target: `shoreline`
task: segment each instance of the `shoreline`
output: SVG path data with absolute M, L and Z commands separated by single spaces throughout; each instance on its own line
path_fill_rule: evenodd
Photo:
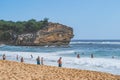
M 108 73 L 93 71 L 85 70 L 81 70 L 69 68 L 62 68 L 53 66 L 41 65 L 31 64 L 16 62 L 14 61 L 0 60 L 0 76 L 1 74 L 0 80 L 120 80 L 120 75 L 115 75 Z
M 119 69 L 119 60 L 117 60 L 117 63 L 115 59 L 109 60 L 110 59 L 106 60 L 103 60 L 103 57 L 102 59 L 100 58 L 101 59 L 97 58 L 92 59 L 90 58 L 82 58 L 78 59 L 76 58 L 72 60 L 72 59 L 67 58 L 63 58 L 63 67 L 75 69 L 86 70 L 95 71 L 109 73 L 115 75 L 120 75 Z M 26 52 L 24 56 L 23 56 L 24 52 L 19 52 L 15 53 L 17 52 L 11 52 L 3 51 L 0 53 L 4 53 L 6 55 L 6 59 L 5 60 L 11 61 L 20 62 L 21 57 L 25 57 L 24 58 L 24 63 L 31 64 L 36 64 L 36 59 L 38 56 L 38 54 L 37 56 L 35 53 L 35 56 L 33 52 L 32 55 L 33 56 L 34 56 L 32 59 L 30 54 L 32 54 L 27 52 L 27 55 Z M 50 57 L 46 57 L 49 55 L 45 55 L 43 56 L 39 55 L 39 56 L 43 57 L 44 57 L 44 61 L 43 61 L 45 65 L 54 66 L 58 66 L 57 61 L 58 58 L 56 56 L 54 59 L 52 55 L 52 57 L 48 56 Z M 113 69 L 109 68 L 109 66 L 106 68 L 100 68 L 105 66 L 103 64 L 106 63 L 109 64 L 113 64 L 108 62 L 110 61 L 113 62 L 115 62 L 115 64 L 118 63 L 116 67 L 118 67 L 118 68 Z M 89 61 L 91 64 L 91 62 L 96 65 L 99 65 L 96 67 L 97 66 L 93 67 L 95 66 L 91 67 L 93 66 L 87 66 L 81 65 L 81 63 L 80 64 L 79 66 L 79 63 L 78 62 L 81 62 L 85 63 Z M 72 61 L 76 61 L 73 63 L 78 63 L 78 64 L 75 65 L 71 62 L 68 63 L 66 62 L 71 60 Z M 1 58 L 0 56 L 0 60 L 3 60 L 2 55 L 4 54 L 0 54 Z M 97 64 L 99 61 L 100 63 L 100 64 Z M 18 54 L 18 58 L 17 60 L 17 56 Z M 83 62 L 84 60 L 86 62 Z M 73 64 L 68 64 L 71 63 Z M 101 63 L 104 63 L 102 64 Z

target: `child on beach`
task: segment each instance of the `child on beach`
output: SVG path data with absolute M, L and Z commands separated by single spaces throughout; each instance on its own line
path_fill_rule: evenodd
M 38 65 L 40 65 L 40 57 L 38 55 L 38 58 L 36 60 Z
M 58 67 L 62 67 L 62 57 L 60 57 L 57 62 L 58 62 Z

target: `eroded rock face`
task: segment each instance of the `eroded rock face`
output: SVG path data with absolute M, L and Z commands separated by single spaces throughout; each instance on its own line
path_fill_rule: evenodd
M 68 45 L 71 39 L 72 37 L 73 39 L 73 29 L 64 25 L 56 23 L 49 23 L 47 27 L 45 27 L 37 32 L 35 33 L 30 33 L 18 35 L 18 37 L 16 41 L 16 45 L 41 45 L 39 46 L 49 45 L 47 46 L 55 45 L 59 46 L 64 45 Z

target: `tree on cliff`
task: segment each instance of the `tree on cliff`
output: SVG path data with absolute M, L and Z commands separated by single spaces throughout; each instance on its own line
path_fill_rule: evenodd
M 29 33 L 32 32 L 36 32 L 36 31 L 41 29 L 47 26 L 48 24 L 48 18 L 44 18 L 44 19 L 40 21 L 36 21 L 35 19 L 31 19 L 27 21 L 19 21 L 15 22 L 11 21 L 0 20 L 0 39 L 5 40 L 7 40 L 6 35 L 6 34 L 9 35 L 9 33 L 5 33 L 11 31 L 16 34 L 19 34 L 29 32 Z
M 11 38 L 11 36 L 9 32 L 7 31 L 3 32 L 0 36 L 0 40 L 2 41 L 6 40 L 4 41 L 9 41 Z

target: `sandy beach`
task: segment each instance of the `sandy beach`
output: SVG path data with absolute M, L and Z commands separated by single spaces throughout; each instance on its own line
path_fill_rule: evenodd
M 0 80 L 120 80 L 120 76 L 110 74 L 106 73 L 98 72 L 93 71 L 81 70 L 66 68 L 62 68 L 51 66 L 41 65 L 29 64 L 17 62 L 10 61 L 6 61 L 0 60 Z

